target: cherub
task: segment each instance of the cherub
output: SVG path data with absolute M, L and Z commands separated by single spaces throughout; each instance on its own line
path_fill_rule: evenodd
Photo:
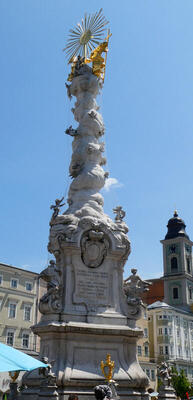
M 54 360 L 49 363 L 48 357 L 42 357 L 41 361 L 46 364 L 47 364 L 47 367 L 45 367 L 39 368 L 39 375 L 44 375 L 42 376 L 46 379 L 45 383 L 50 384 L 55 384 L 56 380 L 56 378 L 55 374 L 51 371 L 53 366 L 55 362 L 55 360 Z
M 66 129 L 65 133 L 71 136 L 77 136 L 78 134 L 77 129 L 73 129 L 71 124 L 69 127 L 69 128 Z
M 51 209 L 55 210 L 53 212 L 52 219 L 55 219 L 58 215 L 61 207 L 65 205 L 65 201 L 63 204 L 61 204 L 64 199 L 64 197 L 60 198 L 62 199 L 57 199 L 55 200 L 55 204 L 50 206 L 50 210 Z
M 89 112 L 88 111 L 88 115 L 93 119 L 96 119 L 97 118 L 97 114 L 96 111 L 92 110 Z
M 114 214 L 116 214 L 115 218 L 115 222 L 122 222 L 122 221 L 126 214 L 124 210 L 123 211 L 122 206 L 117 206 L 117 207 L 113 209 Z

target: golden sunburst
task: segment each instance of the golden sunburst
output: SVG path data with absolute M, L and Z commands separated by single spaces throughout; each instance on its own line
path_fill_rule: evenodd
M 101 9 L 94 14 L 90 15 L 85 14 L 84 18 L 83 18 L 81 23 L 78 23 L 76 27 L 70 30 L 70 34 L 67 43 L 66 47 L 63 49 L 66 53 L 70 61 L 73 57 L 79 55 L 86 58 L 88 49 L 92 51 L 94 47 L 99 44 L 103 35 L 105 29 L 104 27 L 109 23 L 104 16 Z

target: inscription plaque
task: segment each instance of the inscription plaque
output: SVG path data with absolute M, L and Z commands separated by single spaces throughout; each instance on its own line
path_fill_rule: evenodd
M 109 281 L 109 273 L 102 271 L 101 272 L 94 270 L 87 270 L 80 268 L 75 271 L 75 283 L 74 302 L 81 303 L 101 305 L 108 305 Z

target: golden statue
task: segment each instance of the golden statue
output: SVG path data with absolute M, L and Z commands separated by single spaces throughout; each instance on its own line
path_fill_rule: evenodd
M 71 64 L 71 71 L 69 75 L 68 76 L 67 80 L 71 82 L 73 80 L 74 76 L 75 67 L 77 59 L 77 58 L 78 57 L 74 56 L 69 60 L 69 64 Z
M 108 43 L 109 39 L 112 34 L 108 34 L 107 37 L 104 42 L 103 42 L 96 47 L 91 53 L 89 58 L 85 59 L 85 63 L 89 63 L 92 62 L 92 71 L 94 75 L 103 79 L 104 82 L 105 67 L 106 63 L 106 55 L 104 59 L 101 54 L 103 53 L 107 53 L 108 51 Z
M 78 69 L 83 66 L 80 64 L 87 64 L 92 62 L 92 73 L 98 77 L 104 80 L 106 63 L 108 47 L 108 42 L 111 35 L 108 29 L 107 36 L 102 43 L 99 42 L 102 38 L 105 27 L 108 23 L 103 14 L 101 8 L 98 13 L 89 16 L 85 15 L 84 20 L 82 20 L 82 23 L 78 23 L 75 29 L 71 29 L 68 41 L 66 47 L 63 49 L 66 53 L 69 58 L 69 62 L 71 65 L 71 72 L 68 76 L 68 81 L 71 82 L 76 74 L 76 68 L 78 72 Z M 90 57 L 88 55 L 88 48 L 91 52 Z M 106 53 L 103 58 L 102 53 Z M 96 43 L 98 45 L 95 49 Z
M 14 383 L 18 377 L 20 372 L 20 370 L 18 371 L 9 371 L 9 375 L 12 381 L 12 383 Z
M 111 361 L 111 355 L 109 354 L 107 354 L 106 358 L 106 362 L 101 361 L 101 369 L 104 376 L 108 382 L 112 382 L 113 370 L 114 370 L 115 362 L 113 361 Z M 108 371 L 105 370 L 109 369 L 108 370 Z
M 69 63 L 71 64 L 71 72 L 68 76 L 67 80 L 70 81 L 72 81 L 74 77 L 75 75 L 76 77 L 76 73 L 79 69 L 80 68 L 85 64 L 85 59 L 83 57 L 79 56 L 78 57 L 74 56 L 70 59 Z

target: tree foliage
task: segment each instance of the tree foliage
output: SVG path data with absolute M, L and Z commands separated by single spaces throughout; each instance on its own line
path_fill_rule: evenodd
M 187 399 L 186 394 L 186 392 L 190 393 L 191 389 L 191 385 L 184 372 L 184 370 L 181 370 L 180 373 L 175 369 L 172 370 L 173 374 L 172 379 L 172 384 L 176 392 L 177 396 L 180 396 L 182 400 L 183 399 Z

